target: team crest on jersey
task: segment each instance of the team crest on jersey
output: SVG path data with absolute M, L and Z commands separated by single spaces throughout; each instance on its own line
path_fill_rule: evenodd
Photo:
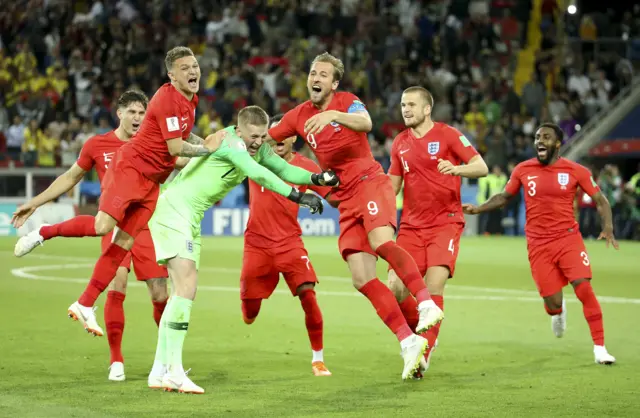
M 438 142 L 429 142 L 428 145 L 428 152 L 430 155 L 434 155 L 438 153 L 440 147 L 440 143 Z
M 334 129 L 335 132 L 340 132 L 341 130 L 341 125 L 336 122 L 330 122 L 330 124 Z
M 566 187 L 569 183 L 569 174 L 567 173 L 558 173 L 558 182 L 561 186 L 561 189 L 566 189 Z

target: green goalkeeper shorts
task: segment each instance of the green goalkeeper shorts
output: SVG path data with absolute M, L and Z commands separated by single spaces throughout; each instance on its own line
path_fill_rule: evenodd
M 155 254 L 158 264 L 165 265 L 169 259 L 177 257 L 194 261 L 197 269 L 199 268 L 201 243 L 201 230 L 200 226 L 194 227 L 177 212 L 168 202 L 165 198 L 161 197 L 158 201 L 154 214 L 148 224 L 152 237 L 155 249 Z

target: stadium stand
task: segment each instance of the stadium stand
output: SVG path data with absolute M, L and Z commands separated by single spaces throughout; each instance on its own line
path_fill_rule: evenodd
M 163 60 L 167 48 L 180 44 L 188 45 L 198 55 L 203 74 L 196 132 L 204 136 L 234 121 L 236 109 L 249 104 L 260 105 L 271 114 L 285 111 L 306 98 L 306 72 L 311 57 L 326 50 L 343 59 L 347 73 L 341 87 L 355 92 L 367 105 L 375 123 L 369 142 L 377 160 L 387 169 L 392 138 L 403 128 L 398 102 L 404 86 L 422 84 L 433 92 L 436 101 L 434 119 L 455 125 L 476 145 L 491 168 L 498 167 L 506 174 L 514 164 L 533 156 L 532 135 L 537 122 L 552 121 L 561 125 L 569 141 L 595 115 L 607 110 L 615 96 L 631 84 L 640 60 L 640 12 L 637 7 L 622 14 L 585 10 L 568 16 L 555 0 L 419 1 L 411 0 L 203 1 L 124 0 L 112 1 L 16 0 L 0 9 L 0 168 L 27 167 L 68 167 L 74 162 L 82 145 L 90 136 L 110 130 L 116 123 L 114 101 L 125 89 L 136 87 L 151 95 L 165 80 Z M 633 123 L 640 110 L 638 106 L 587 155 L 602 187 L 612 189 L 611 198 L 621 231 L 627 231 L 627 238 L 638 237 L 640 186 L 630 181 L 636 172 L 640 131 Z M 95 199 L 100 191 L 89 177 L 80 192 Z M 2 193 L 24 193 L 19 185 L 3 184 Z M 247 199 L 241 191 L 223 204 L 232 206 Z M 606 157 L 625 157 L 614 165 Z M 308 155 L 300 140 L 296 148 Z M 13 182 L 13 176 L 0 181 Z

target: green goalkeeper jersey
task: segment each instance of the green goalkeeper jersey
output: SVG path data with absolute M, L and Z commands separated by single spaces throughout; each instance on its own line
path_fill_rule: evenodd
M 295 184 L 311 184 L 311 172 L 289 164 L 273 152 L 272 148 L 265 142 L 254 156 L 250 156 L 243 140 L 237 135 L 235 126 L 224 128 L 227 133 L 218 150 L 207 156 L 193 158 L 172 181 L 164 186 L 158 204 L 169 204 L 193 226 L 199 226 L 206 210 L 219 201 L 247 177 L 268 189 L 287 197 L 293 189 L 285 181 Z

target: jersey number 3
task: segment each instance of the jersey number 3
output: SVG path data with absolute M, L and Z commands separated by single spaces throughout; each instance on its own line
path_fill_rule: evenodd
M 527 184 L 527 185 L 529 188 L 527 192 L 530 196 L 535 196 L 536 194 L 536 182 L 532 180 L 530 180 Z

